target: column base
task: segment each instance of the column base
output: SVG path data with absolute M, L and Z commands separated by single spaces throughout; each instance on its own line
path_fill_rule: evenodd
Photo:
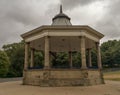
M 89 69 L 86 67 L 81 67 L 81 69 Z
M 24 68 L 23 71 L 27 71 L 28 69 L 29 68 Z
M 102 67 L 98 67 L 98 69 L 102 70 Z
M 50 67 L 49 66 L 45 66 L 44 69 L 50 69 Z

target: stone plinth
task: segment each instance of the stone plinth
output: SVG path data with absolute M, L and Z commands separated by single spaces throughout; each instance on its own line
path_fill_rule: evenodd
M 82 86 L 95 85 L 102 84 L 104 83 L 102 74 L 100 70 L 87 69 L 83 70 L 77 69 L 52 69 L 48 70 L 50 69 L 39 70 L 33 69 L 35 70 L 25 70 L 24 73 L 23 84 L 27 85 L 31 85 L 46 86 L 54 86 L 52 87 L 57 86 Z

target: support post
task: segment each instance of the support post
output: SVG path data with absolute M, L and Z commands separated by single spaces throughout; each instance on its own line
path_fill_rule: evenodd
M 44 52 L 45 54 L 44 55 L 45 59 L 44 63 L 45 61 L 44 65 L 44 69 L 49 69 L 50 65 L 49 58 L 49 37 L 47 36 L 45 36 L 45 48 Z
M 49 59 L 50 69 L 52 66 L 52 62 L 51 64 L 52 58 L 52 56 L 50 52 L 49 53 Z
M 73 52 L 69 51 L 69 65 L 71 69 L 72 67 L 72 53 Z
M 29 53 L 28 55 L 29 51 L 29 43 L 25 43 L 25 59 L 24 66 L 24 70 L 27 70 L 28 68 L 28 62 L 29 64 L 28 59 Z
M 32 68 L 34 65 L 34 50 L 35 49 L 31 48 L 31 62 L 30 67 Z
M 102 65 L 101 58 L 101 53 L 99 43 L 97 41 L 96 45 L 97 53 L 97 60 L 98 68 L 101 69 L 102 69 Z
M 81 56 L 82 64 L 81 68 L 84 69 L 86 69 L 87 68 L 86 63 L 86 55 L 85 42 L 85 36 L 81 36 Z
M 88 63 L 89 67 L 92 67 L 91 55 L 91 49 L 88 49 Z

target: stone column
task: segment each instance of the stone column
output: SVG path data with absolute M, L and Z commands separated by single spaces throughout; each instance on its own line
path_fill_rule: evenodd
M 47 36 L 45 36 L 45 43 L 43 44 L 45 44 L 44 57 L 45 59 L 44 64 L 44 68 L 47 69 L 50 67 L 49 60 L 49 37 Z
M 81 68 L 84 69 L 86 69 L 87 68 L 86 63 L 86 55 L 85 42 L 85 37 L 83 36 L 81 36 L 81 56 L 82 64 Z
M 49 66 L 51 69 L 52 65 L 52 61 L 51 63 L 52 59 L 52 56 L 50 52 L 49 53 L 49 64 L 50 64 Z
M 88 49 L 88 63 L 89 67 L 92 67 L 91 55 L 91 49 Z
M 31 62 L 30 67 L 32 68 L 34 65 L 34 50 L 35 49 L 31 48 Z
M 72 67 L 72 53 L 73 52 L 69 51 L 69 65 L 71 69 Z
M 29 53 L 28 55 L 29 51 L 29 43 L 25 43 L 25 59 L 24 66 L 24 70 L 27 70 L 28 69 L 28 65 L 29 61 L 28 63 L 29 58 L 28 60 L 29 56 Z
M 97 56 L 97 60 L 98 68 L 101 69 L 102 69 L 101 56 L 100 47 L 98 41 L 96 44 Z

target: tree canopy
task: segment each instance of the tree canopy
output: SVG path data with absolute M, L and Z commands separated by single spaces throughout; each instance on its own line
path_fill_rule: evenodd
M 8 71 L 9 65 L 10 62 L 8 57 L 6 53 L 5 52 L 0 50 L 0 77 L 6 77 Z
M 113 41 L 104 42 L 101 46 L 102 58 L 102 62 L 104 67 L 120 67 L 120 39 L 119 41 L 115 40 L 111 40 Z
M 22 76 L 23 69 L 24 59 L 24 42 L 22 41 L 23 42 L 16 43 L 5 45 L 3 47 L 4 50 L 8 56 L 10 60 L 10 64 L 7 75 L 9 77 L 17 77 Z

